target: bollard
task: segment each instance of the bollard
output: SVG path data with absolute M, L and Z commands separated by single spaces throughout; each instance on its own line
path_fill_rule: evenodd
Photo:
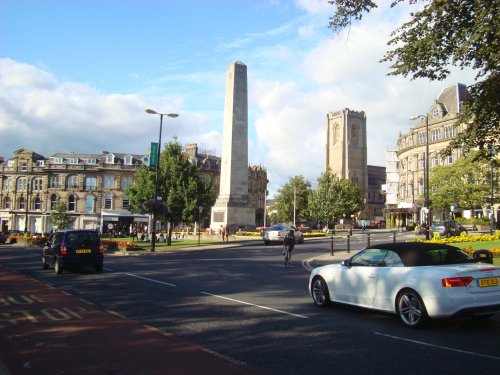
M 350 237 L 348 234 L 347 239 L 347 252 L 350 253 Z
M 331 240 L 331 256 L 334 256 L 334 239 L 332 235 Z
M 396 232 L 393 232 L 393 243 L 396 243 Z
M 370 233 L 368 233 L 367 236 L 367 247 L 371 246 L 370 245 Z

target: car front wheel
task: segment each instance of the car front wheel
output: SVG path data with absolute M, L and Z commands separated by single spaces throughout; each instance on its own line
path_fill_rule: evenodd
M 312 297 L 314 302 L 317 306 L 322 307 L 327 306 L 330 302 L 329 291 L 326 283 L 323 278 L 318 276 L 319 277 L 314 278 L 312 282 Z
M 420 327 L 424 325 L 428 320 L 428 316 L 426 311 L 425 306 L 420 296 L 414 291 L 410 289 L 407 289 L 400 292 L 397 298 L 396 304 L 397 310 L 399 317 L 404 324 L 409 327 Z

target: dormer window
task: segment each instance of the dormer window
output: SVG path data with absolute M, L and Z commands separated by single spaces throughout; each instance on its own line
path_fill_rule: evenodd
M 22 162 L 21 163 L 20 170 L 23 171 L 27 171 L 27 163 L 28 162 L 24 161 Z
M 115 156 L 113 154 L 109 153 L 108 155 L 107 153 L 106 159 L 106 163 L 110 164 L 114 164 L 114 162 Z
M 439 115 L 439 110 L 436 108 L 434 108 L 432 112 L 432 114 L 433 118 L 437 118 Z
M 72 164 L 77 164 L 79 163 L 79 159 L 77 158 L 71 158 L 69 160 L 71 165 Z
M 54 163 L 59 164 L 63 164 L 64 161 L 62 157 L 55 157 L 54 159 Z
M 149 158 L 148 156 L 144 156 L 142 160 L 144 165 L 149 166 Z
M 89 158 L 88 160 L 87 158 L 87 163 L 90 164 L 96 164 L 97 162 L 96 158 Z
M 14 161 L 12 160 L 8 160 L 7 165 L 9 167 L 13 167 L 14 165 Z
M 41 167 L 45 166 L 45 160 L 40 160 L 36 161 L 36 166 Z
M 125 155 L 124 162 L 125 165 L 132 165 L 132 159 L 133 159 L 131 155 Z

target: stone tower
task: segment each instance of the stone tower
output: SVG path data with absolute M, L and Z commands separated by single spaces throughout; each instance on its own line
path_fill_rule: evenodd
M 352 111 L 346 108 L 340 111 L 327 113 L 327 132 L 326 155 L 326 169 L 330 168 L 332 172 L 342 178 L 348 179 L 358 186 L 363 197 L 366 197 L 368 189 L 367 150 L 366 116 L 363 111 L 360 112 Z
M 224 120 L 219 195 L 212 210 L 211 227 L 216 230 L 222 225 L 228 225 L 231 231 L 240 226 L 255 226 L 255 209 L 251 207 L 248 191 L 248 99 L 247 76 L 247 66 L 239 61 L 228 65 L 226 81 L 226 90 L 224 110 Z

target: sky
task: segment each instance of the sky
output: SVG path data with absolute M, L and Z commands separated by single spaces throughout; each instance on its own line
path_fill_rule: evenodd
M 228 65 L 238 60 L 247 65 L 249 97 L 248 102 L 249 164 L 264 166 L 268 172 L 270 197 L 292 177 L 300 175 L 313 183 L 325 169 L 326 113 L 346 108 L 367 113 L 368 165 L 385 166 L 385 151 L 395 146 L 399 133 L 405 133 L 417 124 L 408 118 L 416 114 L 425 114 L 444 87 L 458 83 L 473 84 L 474 72 L 455 69 L 444 82 L 388 76 L 389 64 L 379 62 L 387 48 L 390 33 L 410 18 L 409 14 L 423 6 L 402 4 L 390 10 L 390 0 L 378 0 L 379 8 L 364 16 L 362 21 L 337 36 L 327 25 L 336 8 L 324 0 L 0 0 L 0 157 L 11 158 L 16 150 L 24 147 L 47 157 L 59 152 L 92 153 L 108 152 L 146 154 L 151 142 L 157 142 L 159 133 L 159 116 L 145 113 L 147 107 L 161 113 L 179 113 L 177 118 L 164 117 L 162 143 L 177 139 L 182 145 L 197 143 L 200 151 L 221 156 L 226 72 Z

